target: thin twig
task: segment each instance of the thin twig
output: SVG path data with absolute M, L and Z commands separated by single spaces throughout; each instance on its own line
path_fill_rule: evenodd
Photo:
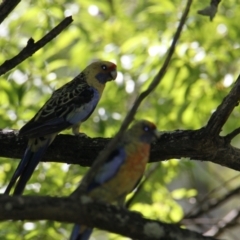
M 225 139 L 230 143 L 233 138 L 237 136 L 240 132 L 240 127 L 234 130 L 230 133 L 225 136 Z
M 30 38 L 27 43 L 26 47 L 21 50 L 16 56 L 11 59 L 5 61 L 0 67 L 0 75 L 4 74 L 8 71 L 12 69 L 29 57 L 31 56 L 37 51 L 44 46 L 49 42 L 63 31 L 73 20 L 71 16 L 67 17 L 55 27 L 41 39 L 35 43 L 33 38 Z
M 3 21 L 9 14 L 19 3 L 22 0 L 3 0 L 1 4 L 0 5 L 0 25 Z
M 239 194 L 240 192 L 240 186 L 232 190 L 222 197 L 218 199 L 214 199 L 216 200 L 210 202 L 206 205 L 200 209 L 195 213 L 190 215 L 187 215 L 186 218 L 191 219 L 199 217 L 199 216 L 204 214 L 208 212 L 213 210 L 219 206 L 223 204 L 232 197 Z
M 112 150 L 117 144 L 122 136 L 124 132 L 132 121 L 136 113 L 138 108 L 143 100 L 156 88 L 164 76 L 169 65 L 175 49 L 175 47 L 179 38 L 188 15 L 192 1 L 193 0 L 188 0 L 184 12 L 182 16 L 175 34 L 171 45 L 165 60 L 157 75 L 156 75 L 146 91 L 142 92 L 135 101 L 133 106 L 125 118 L 118 132 L 115 137 L 111 140 L 107 147 L 105 151 L 99 154 L 91 169 L 85 176 L 82 181 L 80 187 L 72 194 L 75 196 L 84 191 L 85 191 L 86 187 L 88 184 L 92 179 L 95 174 L 96 170 L 100 167 L 102 163 L 109 155 Z
M 223 218 L 216 224 L 210 228 L 206 233 L 205 231 L 205 235 L 214 237 L 218 237 L 219 236 L 228 229 L 240 224 L 238 222 L 240 218 L 240 211 L 237 209 L 233 209 Z M 238 239 L 240 238 L 235 238 Z
M 144 176 L 144 180 L 142 181 L 134 192 L 132 196 L 126 201 L 125 207 L 128 208 L 130 207 L 138 195 L 142 190 L 145 184 L 156 170 L 158 169 L 159 165 L 159 163 L 155 164 L 152 164 L 149 169 Z
M 229 116 L 233 110 L 237 105 L 237 104 L 240 99 L 240 95 L 238 94 L 240 90 L 240 75 L 239 75 L 236 81 L 234 86 L 231 90 L 229 94 L 224 98 L 222 102 L 211 116 L 207 124 L 206 128 L 206 132 L 209 136 L 213 138 L 218 135 L 221 131 L 223 126 L 226 122 Z
M 218 191 L 223 189 L 223 187 L 224 187 L 231 182 L 236 179 L 240 177 L 240 174 L 238 174 L 233 177 L 222 183 L 217 187 L 216 187 L 206 194 L 201 200 L 197 202 L 197 205 L 198 207 L 201 206 L 208 201 L 208 200 L 211 196 L 212 195 Z M 189 217 L 193 214 L 194 214 L 195 207 L 189 211 L 183 218 L 184 219 Z
M 218 9 L 218 6 L 221 1 L 222 0 L 211 0 L 210 5 L 206 7 L 205 8 L 198 11 L 196 12 L 199 14 L 205 16 L 209 16 L 210 20 L 212 21 L 216 14 Z

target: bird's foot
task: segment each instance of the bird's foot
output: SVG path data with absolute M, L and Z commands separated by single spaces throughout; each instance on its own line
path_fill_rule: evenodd
M 137 211 L 135 211 L 131 210 L 131 214 L 132 213 L 137 217 L 143 217 L 143 214 Z
M 82 133 L 78 132 L 80 133 L 76 134 L 77 137 L 84 138 L 91 138 L 89 136 L 84 133 Z

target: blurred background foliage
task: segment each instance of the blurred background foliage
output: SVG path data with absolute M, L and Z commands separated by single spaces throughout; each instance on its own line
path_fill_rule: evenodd
M 21 2 L 0 26 L 0 62 L 4 62 L 17 54 L 26 44 L 31 36 L 36 42 L 66 16 L 73 15 L 74 22 L 54 40 L 8 73 L 0 77 L 0 128 L 18 129 L 31 119 L 41 106 L 49 97 L 53 91 L 69 81 L 93 60 L 102 59 L 116 62 L 118 66 L 118 76 L 116 81 L 108 84 L 99 105 L 89 120 L 82 125 L 81 131 L 92 137 L 113 137 L 138 94 L 147 87 L 161 66 L 174 34 L 186 1 L 130 0 L 107 0 L 103 1 L 91 0 L 44 0 L 34 1 L 26 0 Z M 203 1 L 194 1 L 185 27 L 166 75 L 160 85 L 143 103 L 139 109 L 136 118 L 147 118 L 155 122 L 160 130 L 197 129 L 206 124 L 211 114 L 229 91 L 239 72 L 240 36 L 238 15 L 240 7 L 236 0 L 221 1 L 219 11 L 211 23 L 207 17 L 199 16 L 196 11 L 208 6 L 210 0 Z M 213 164 L 194 161 L 174 159 L 160 163 L 149 164 L 147 171 L 151 171 L 150 177 L 132 203 L 131 209 L 139 211 L 147 217 L 172 223 L 180 221 L 185 213 L 192 209 L 205 194 L 237 174 L 229 169 Z M 60 196 L 66 196 L 74 190 L 87 169 L 79 166 L 70 166 L 66 164 L 40 163 L 25 191 L 25 194 Z M 68 239 L 72 225 L 55 222 L 41 221 L 32 223 L 24 221 L 0 223 L 0 239 L 16 240 L 25 239 Z M 17 165 L 17 160 L 0 158 L 0 192 L 4 190 Z M 239 106 L 234 111 L 224 128 L 222 134 L 228 133 L 239 126 Z M 124 239 L 123 237 L 97 230 L 91 239 Z M 237 185 L 237 181 L 231 181 L 228 185 L 211 195 L 210 198 L 217 198 Z M 227 205 L 213 214 L 219 220 L 231 206 Z M 212 225 L 197 226 L 191 223 L 187 227 L 204 232 Z M 224 232 L 223 238 L 236 239 Z M 232 144 L 239 147 L 239 141 L 237 137 Z

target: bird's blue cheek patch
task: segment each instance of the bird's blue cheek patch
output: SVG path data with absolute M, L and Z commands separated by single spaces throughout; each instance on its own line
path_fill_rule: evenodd
M 140 136 L 140 141 L 146 143 L 150 144 L 155 138 L 154 134 L 150 133 L 146 134 L 147 133 L 143 134 Z
M 108 74 L 100 72 L 100 74 L 99 72 L 96 76 L 96 79 L 101 83 L 103 84 L 106 83 L 109 77 L 108 78 Z

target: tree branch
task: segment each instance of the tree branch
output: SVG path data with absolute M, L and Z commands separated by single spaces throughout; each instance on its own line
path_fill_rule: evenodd
M 44 46 L 49 42 L 63 31 L 73 20 L 71 16 L 70 16 L 68 17 L 67 17 L 54 28 L 47 34 L 41 39 L 35 43 L 33 38 L 30 38 L 27 43 L 26 47 L 21 50 L 16 56 L 11 59 L 5 61 L 0 67 L 0 75 L 4 74 L 8 71 L 12 69 L 29 57 L 31 56 L 37 51 Z
M 204 202 L 201 206 L 200 204 L 200 209 L 194 213 L 193 213 L 188 214 L 184 217 L 188 219 L 193 219 L 198 217 L 204 214 L 214 210 L 215 209 L 226 202 L 231 198 L 235 196 L 238 196 L 240 192 L 240 186 L 239 186 L 234 189 L 230 191 L 226 194 L 220 198 L 216 199 L 211 199 L 210 201 L 206 202 Z
M 43 219 L 64 222 L 84 224 L 90 227 L 96 227 L 136 239 L 147 240 L 176 240 L 189 239 L 200 240 L 215 239 L 210 237 L 205 237 L 198 233 L 184 229 L 172 224 L 168 224 L 143 218 L 138 214 L 110 205 L 94 201 L 86 196 L 81 196 L 77 198 L 63 197 L 65 198 L 51 197 L 29 196 L 10 196 L 0 195 L 0 220 L 41 220 Z
M 232 139 L 237 136 L 240 132 L 240 127 L 238 127 L 238 128 L 234 130 L 225 137 L 230 143 Z
M 219 236 L 226 231 L 226 229 L 230 230 L 229 229 L 236 226 L 237 225 L 239 225 L 240 213 L 240 211 L 237 209 L 233 209 L 225 216 L 220 220 L 219 219 L 218 223 L 211 227 L 206 233 L 212 236 L 217 237 Z
M 195 160 L 210 161 L 227 167 L 236 170 L 240 171 L 240 150 L 232 146 L 226 141 L 224 137 L 218 136 L 213 140 L 207 138 L 204 134 L 206 129 L 201 129 L 197 130 L 175 131 L 171 133 L 165 134 L 157 142 L 152 145 L 150 157 L 150 162 L 156 162 L 174 158 L 179 159 L 183 157 Z M 82 138 L 69 135 L 64 135 L 60 134 L 49 148 L 41 161 L 46 162 L 58 162 L 72 164 L 78 164 L 82 166 L 91 166 L 96 157 L 106 146 L 110 139 L 98 138 Z M 23 156 L 27 143 L 27 139 L 17 137 L 17 131 L 8 131 L 8 133 L 4 130 L 0 130 L 0 156 L 10 158 L 20 158 Z
M 222 0 L 211 0 L 210 5 L 206 7 L 205 8 L 198 11 L 196 12 L 199 14 L 205 16 L 209 16 L 210 20 L 212 21 L 216 14 L 218 9 L 218 6 L 221 1 Z
M 19 3 L 22 0 L 3 0 L 1 4 L 0 5 L 0 25 L 3 21 L 9 14 Z
M 239 105 L 240 95 L 239 97 L 240 89 L 240 75 L 239 75 L 236 81 L 234 86 L 231 90 L 230 92 L 224 99 L 210 118 L 206 127 L 206 131 L 210 134 L 208 135 L 214 137 L 217 136 L 221 131 L 223 126 L 226 122 L 234 108 Z
M 239 173 L 231 178 L 225 181 L 207 193 L 204 197 L 197 201 L 197 202 L 189 212 L 185 214 L 185 216 L 181 219 L 185 219 L 194 214 L 196 214 L 196 212 L 199 212 L 199 205 L 201 209 L 202 204 L 203 205 L 207 202 L 217 194 L 218 194 L 218 192 L 224 188 L 226 188 L 228 184 L 229 184 L 233 181 L 238 179 L 240 177 Z M 227 189 L 228 191 L 228 188 Z
M 126 199 L 125 206 L 127 208 L 129 208 L 142 190 L 143 190 L 145 184 L 150 178 L 155 171 L 158 170 L 159 166 L 159 164 L 156 164 L 156 163 L 152 165 L 151 166 L 148 170 L 144 175 L 144 180 L 139 183 L 136 190 L 134 190 L 133 194 L 127 201 Z
M 206 127 L 196 130 L 180 130 L 164 133 L 160 139 L 155 143 L 152 146 L 150 158 L 150 162 L 154 162 L 168 159 L 185 157 L 196 160 L 209 161 L 240 171 L 240 150 L 232 146 L 229 142 L 229 136 L 215 136 L 214 139 L 210 132 L 211 128 L 208 126 L 213 126 L 214 129 L 222 129 L 217 125 L 222 125 L 222 121 L 218 120 L 221 117 L 226 120 L 232 110 L 239 100 L 240 96 L 240 79 L 239 77 L 233 88 L 214 113 L 214 117 L 211 117 Z M 110 139 L 96 138 L 84 138 L 60 134 L 49 148 L 41 161 L 56 162 L 60 162 L 72 164 L 79 164 L 83 166 L 91 166 L 96 157 L 106 146 Z M 27 144 L 27 138 L 19 138 L 17 135 L 18 131 L 8 130 L 0 130 L 0 156 L 12 158 L 20 158 L 22 157 Z M 212 121 L 216 118 L 216 122 Z
M 240 150 L 231 146 L 226 142 L 224 137 L 216 137 L 213 142 L 211 139 L 207 139 L 204 134 L 204 129 L 197 130 L 175 131 L 171 133 L 165 134 L 155 143 L 152 146 L 150 158 L 150 162 L 162 161 L 168 159 L 179 158 L 183 157 L 196 160 L 209 161 L 234 169 L 240 171 Z M 99 138 L 82 138 L 69 135 L 64 135 L 60 134 L 49 148 L 41 161 L 46 162 L 58 162 L 72 164 L 78 164 L 82 166 L 90 166 L 100 151 L 104 149 L 109 141 L 109 139 Z M 4 130 L 0 130 L 0 156 L 10 158 L 21 158 L 25 150 L 27 143 L 27 139 L 17 137 L 17 131 L 8 131 L 8 133 Z

